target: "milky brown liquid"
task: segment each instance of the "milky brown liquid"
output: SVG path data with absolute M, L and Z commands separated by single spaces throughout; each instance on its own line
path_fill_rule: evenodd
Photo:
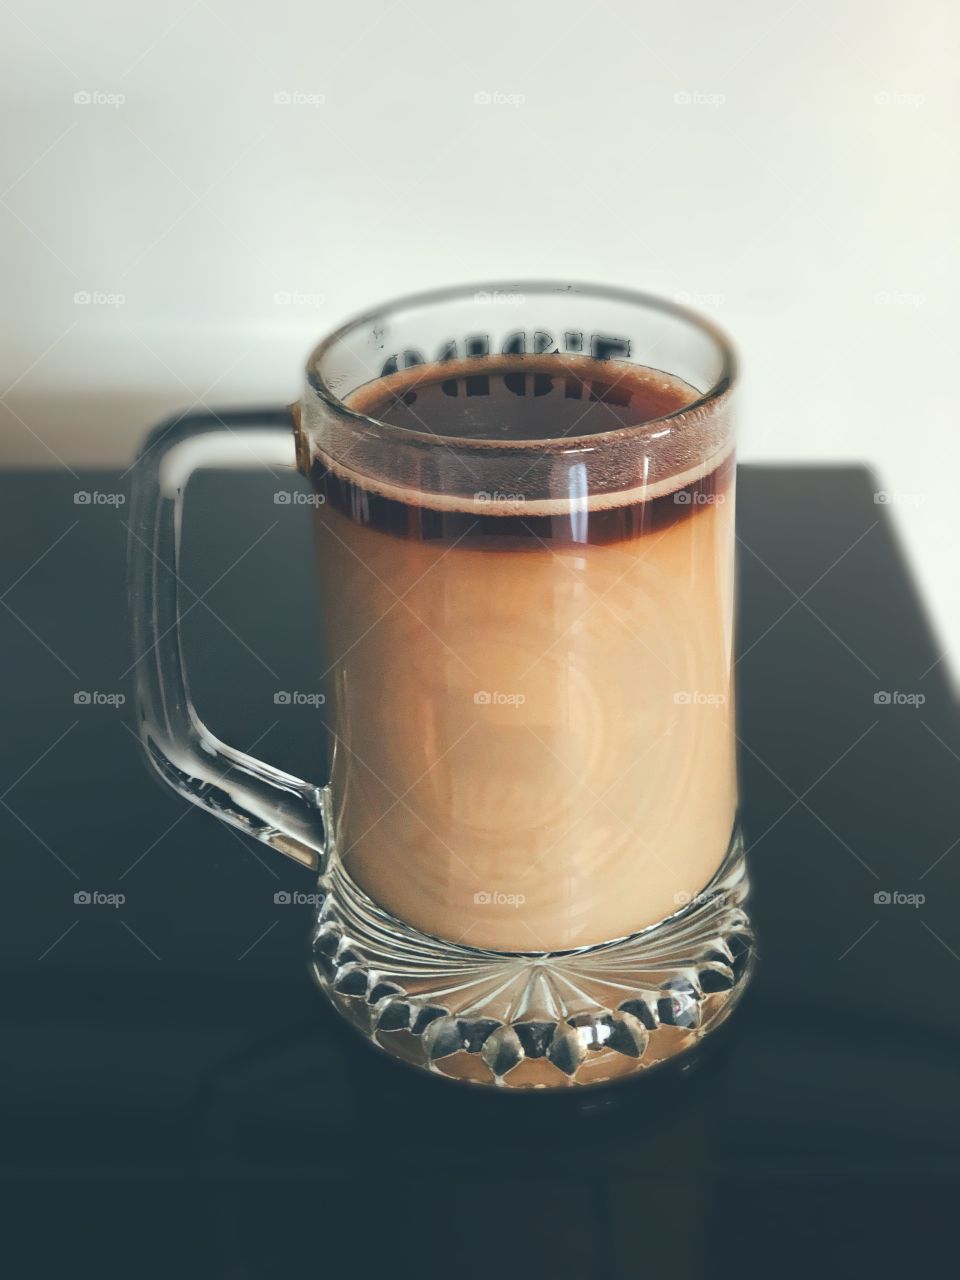
M 734 468 L 730 454 L 705 461 L 652 488 L 627 475 L 621 493 L 519 502 L 512 494 L 485 494 L 481 465 L 474 498 L 427 492 L 364 476 L 315 450 L 310 478 L 324 501 L 316 510 L 329 719 L 336 736 L 330 770 L 337 850 L 346 870 L 378 904 L 427 933 L 476 946 L 523 951 L 562 950 L 618 938 L 671 915 L 710 881 L 726 852 L 735 818 L 736 788 L 731 675 Z M 415 430 L 486 440 L 553 440 L 629 427 L 680 410 L 698 396 L 688 385 L 642 367 L 559 355 L 494 358 L 412 368 L 360 388 L 347 403 L 361 413 Z

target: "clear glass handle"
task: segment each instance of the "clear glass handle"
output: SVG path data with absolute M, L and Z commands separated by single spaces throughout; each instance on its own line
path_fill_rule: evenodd
M 229 427 L 210 417 L 186 417 L 160 426 L 147 440 L 138 459 L 134 477 L 129 550 L 131 608 L 135 654 L 138 730 L 151 764 L 171 787 L 194 803 L 309 867 L 321 868 L 325 847 L 326 789 L 301 780 L 220 741 L 201 721 L 191 702 L 181 636 L 181 584 L 179 576 L 184 491 L 193 472 L 204 467 L 296 466 L 293 422 L 289 414 L 232 415 Z

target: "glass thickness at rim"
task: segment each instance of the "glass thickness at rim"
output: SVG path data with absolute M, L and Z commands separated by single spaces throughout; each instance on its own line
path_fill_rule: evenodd
M 734 389 L 738 372 L 737 358 L 732 343 L 722 329 L 700 313 L 664 297 L 614 286 L 544 281 L 489 281 L 466 285 L 449 286 L 402 296 L 352 317 L 320 341 L 309 356 L 306 368 L 308 385 L 331 412 L 358 428 L 376 432 L 381 438 L 414 443 L 431 443 L 460 450 L 471 447 L 540 448 L 561 445 L 561 450 L 574 452 L 614 440 L 647 436 L 656 430 L 675 428 L 696 417 Z M 417 431 L 352 410 L 329 386 L 323 374 L 323 361 L 353 334 L 395 317 L 455 304 L 477 307 L 478 311 L 497 304 L 490 299 L 500 297 L 530 298 L 574 295 L 671 317 L 687 324 L 691 330 L 712 342 L 720 358 L 720 371 L 710 387 L 692 402 L 672 412 L 633 426 L 585 436 L 538 439 L 493 440 Z M 382 375 L 372 374 L 370 382 Z

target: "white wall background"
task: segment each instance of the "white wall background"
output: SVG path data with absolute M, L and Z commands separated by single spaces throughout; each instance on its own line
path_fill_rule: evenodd
M 143 430 L 164 413 L 197 403 L 221 406 L 294 399 L 303 355 L 321 331 L 365 304 L 438 283 L 508 276 L 596 279 L 689 298 L 732 331 L 744 356 L 743 457 L 749 460 L 869 460 L 896 501 L 894 512 L 945 648 L 960 657 L 960 605 L 951 486 L 960 461 L 954 406 L 960 188 L 957 60 L 960 8 L 949 0 L 679 0 L 671 4 L 599 0 L 453 5 L 435 0 L 273 0 L 176 0 L 159 6 L 107 0 L 5 0 L 0 10 L 3 150 L 0 173 L 4 297 L 0 395 L 4 464 L 52 466 L 128 463 Z

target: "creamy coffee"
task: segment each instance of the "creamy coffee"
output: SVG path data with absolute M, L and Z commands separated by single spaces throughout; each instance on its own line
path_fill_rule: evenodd
M 435 476 L 397 475 L 314 449 L 309 469 L 321 502 L 315 514 L 323 600 L 335 601 L 322 623 L 328 719 L 336 731 L 330 770 L 337 854 L 350 876 L 382 907 L 427 933 L 479 947 L 526 951 L 561 950 L 616 939 L 671 915 L 708 884 L 724 857 L 735 819 L 736 789 L 731 673 L 734 486 L 731 448 L 695 414 L 682 417 L 700 393 L 660 370 L 560 354 L 469 359 L 405 368 L 362 386 L 345 401 L 354 412 L 431 438 L 430 457 L 454 453 L 456 439 L 480 442 L 471 464 L 448 463 L 458 480 L 444 493 Z M 617 433 L 662 420 L 649 435 L 641 465 L 633 452 L 620 475 L 595 488 L 590 469 L 599 450 L 617 466 Z M 531 497 L 524 485 L 532 449 L 541 467 L 562 456 L 564 490 Z M 491 487 L 482 460 L 485 444 L 498 451 L 497 485 Z

